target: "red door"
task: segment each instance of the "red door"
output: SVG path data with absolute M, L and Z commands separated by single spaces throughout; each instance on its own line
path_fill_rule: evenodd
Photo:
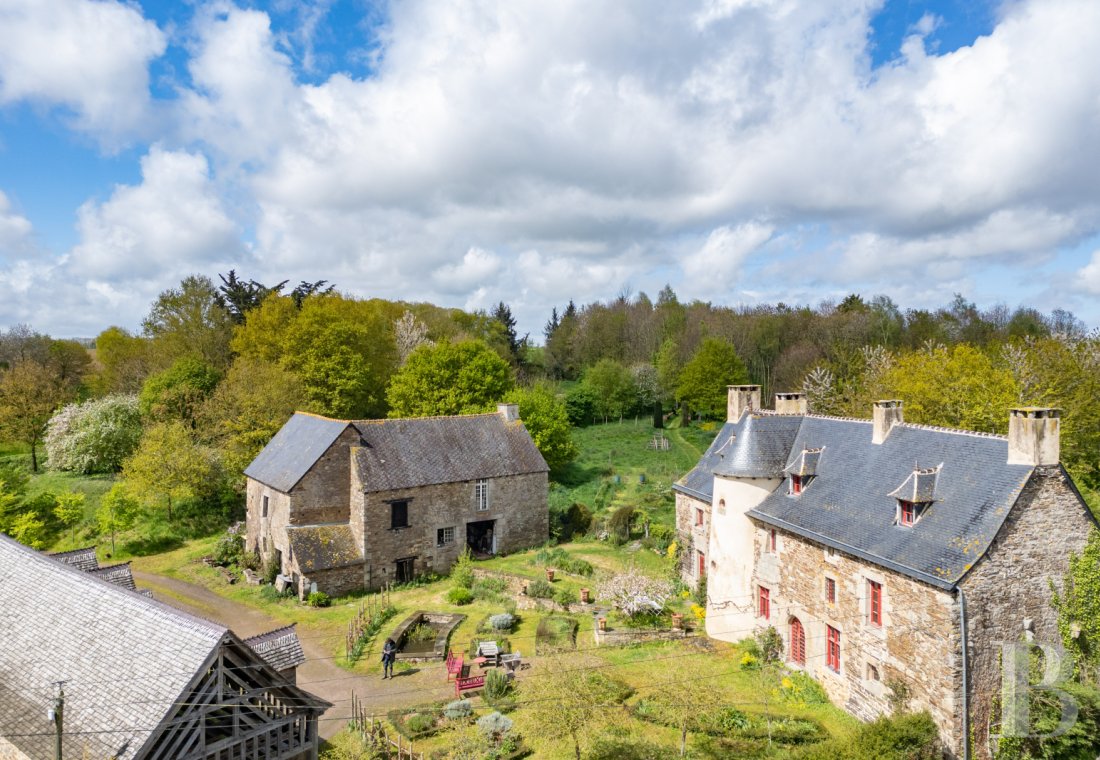
M 706 569 L 705 556 L 703 552 L 698 552 L 698 577 L 703 578 L 706 574 Z
M 800 665 L 805 665 L 805 634 L 804 629 L 800 621 L 796 618 L 792 618 L 790 622 L 790 636 L 789 655 L 790 661 Z

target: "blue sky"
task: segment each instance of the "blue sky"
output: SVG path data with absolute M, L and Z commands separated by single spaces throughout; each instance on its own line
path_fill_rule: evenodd
M 23 321 L 56 335 L 94 335 L 112 323 L 136 329 L 153 296 L 190 273 L 238 272 L 265 281 L 327 278 L 349 293 L 484 309 L 500 299 L 511 303 L 523 329 L 537 335 L 552 305 L 612 298 L 624 289 L 654 293 L 667 281 L 684 297 L 726 304 L 835 302 L 851 291 L 888 295 L 904 307 L 939 307 L 959 291 L 979 304 L 1071 309 L 1093 326 L 1100 324 L 1100 181 L 1091 168 L 1100 157 L 1100 8 L 1089 0 L 993 1 L 723 0 L 540 3 L 535 0 L 342 0 L 256 3 L 0 0 L 0 328 Z

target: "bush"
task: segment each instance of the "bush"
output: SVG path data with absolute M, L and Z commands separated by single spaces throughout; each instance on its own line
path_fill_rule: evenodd
M 563 549 L 559 547 L 544 547 L 537 552 L 528 563 L 541 566 L 551 566 L 564 572 L 576 575 L 591 576 L 594 571 L 593 566 L 585 560 L 571 556 Z
M 436 721 L 434 717 L 425 713 L 416 713 L 404 720 L 404 726 L 407 732 L 412 735 L 421 735 L 433 731 L 436 726 Z
M 221 566 L 227 566 L 241 563 L 244 552 L 244 537 L 238 533 L 228 533 L 220 538 L 215 547 L 212 559 L 217 564 Z
M 275 582 L 280 572 L 279 565 L 271 559 L 269 559 L 264 566 L 264 582 L 268 585 L 273 585 Z
M 571 618 L 557 615 L 550 615 L 542 618 L 539 622 L 536 632 L 536 649 L 539 654 L 559 649 L 574 649 L 578 623 Z
M 540 599 L 553 599 L 555 592 L 554 586 L 549 582 L 543 579 L 537 579 L 529 583 L 527 591 L 528 596 Z
M 470 717 L 473 713 L 473 708 L 471 700 L 467 699 L 461 699 L 448 703 L 443 709 L 443 715 L 447 718 L 451 720 L 466 718 Z
M 331 602 L 329 595 L 324 592 L 316 591 L 309 594 L 307 598 L 307 603 L 309 606 L 318 608 L 330 606 Z
M 505 631 L 510 631 L 515 624 L 516 620 L 514 615 L 507 613 L 500 613 L 502 614 L 492 615 L 489 619 L 489 625 L 496 630 Z
M 607 529 L 611 540 L 616 543 L 624 543 L 630 539 L 631 531 L 631 525 L 634 518 L 635 510 L 633 506 L 627 505 L 618 508 L 612 514 L 607 523 Z
M 579 597 L 576 591 L 566 587 L 564 587 L 557 590 L 554 595 L 554 601 L 558 603 L 562 608 L 567 610 L 570 606 L 579 602 Z
M 487 736 L 495 738 L 499 738 L 511 730 L 514 721 L 498 712 L 494 712 L 477 719 L 477 727 Z
M 473 601 L 473 595 L 470 589 L 460 586 L 454 586 L 447 593 L 446 598 L 449 603 L 458 606 L 466 605 Z
M 666 760 L 670 755 L 670 748 L 643 739 L 624 737 L 601 737 L 591 748 L 586 756 L 592 760 Z
M 450 576 L 453 584 L 457 587 L 469 589 L 473 586 L 475 578 L 473 567 L 473 560 L 468 546 L 466 547 L 460 555 L 451 569 Z
M 759 631 L 755 634 L 755 638 L 760 656 L 761 660 L 766 663 L 778 661 L 783 651 L 783 641 L 781 636 L 773 625 L 767 628 Z
M 43 443 L 46 450 L 48 464 L 51 469 L 70 471 L 86 474 L 116 472 L 121 469 L 122 462 L 134 452 L 142 435 L 141 416 L 136 396 L 115 395 L 65 406 L 49 421 Z
M 802 706 L 828 703 L 828 698 L 822 686 L 814 679 L 802 672 L 795 671 L 782 678 L 780 694 L 784 701 Z
M 511 683 L 506 674 L 501 670 L 494 668 L 487 671 L 483 693 L 484 698 L 489 701 L 493 701 L 498 700 L 508 695 L 511 690 Z
M 942 754 L 936 726 L 927 712 L 890 717 L 883 717 L 859 727 L 855 734 L 844 739 L 835 738 L 804 748 L 792 755 L 798 760 L 862 760 L 871 756 L 882 760 L 939 760 Z M 1050 754 L 1045 757 L 1063 757 L 1058 754 Z M 1020 757 L 1034 757 L 1029 753 Z
M 593 520 L 593 514 L 587 506 L 578 502 L 574 502 L 563 512 L 556 512 L 552 515 L 552 519 L 556 524 L 558 539 L 564 542 L 572 540 L 575 536 L 584 535 L 590 532 Z

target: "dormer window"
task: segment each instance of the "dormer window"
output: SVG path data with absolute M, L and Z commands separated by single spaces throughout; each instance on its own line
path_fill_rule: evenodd
M 896 524 L 903 527 L 913 527 L 929 509 L 936 499 L 936 488 L 940 471 L 943 463 L 933 468 L 915 468 L 902 484 L 889 495 L 897 499 L 897 507 Z
M 903 500 L 899 500 L 898 505 L 898 509 L 897 524 L 904 527 L 910 527 L 916 524 L 926 510 L 932 504 L 929 502 L 915 502 Z
M 791 475 L 790 492 L 793 495 L 797 495 L 801 494 L 803 486 L 803 480 L 802 476 L 796 475 Z
M 805 448 L 783 469 L 790 477 L 788 494 L 792 496 L 798 496 L 803 492 L 816 475 L 819 461 L 824 448 Z

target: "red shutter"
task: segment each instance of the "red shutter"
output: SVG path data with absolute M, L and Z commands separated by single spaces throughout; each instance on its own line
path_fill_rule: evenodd
M 831 626 L 827 626 L 827 666 L 838 673 L 840 669 L 840 632 Z
M 906 501 L 901 501 L 901 525 L 906 526 L 911 526 L 915 523 L 914 505 L 912 502 Z
M 698 577 L 703 578 L 706 574 L 706 569 L 705 556 L 703 552 L 698 552 Z
M 696 508 L 696 520 L 695 522 L 696 526 L 702 526 L 704 523 L 704 511 L 700 508 Z
M 790 625 L 790 644 L 789 648 L 790 660 L 796 664 L 805 665 L 805 631 L 800 621 L 796 618 L 792 618 Z
M 759 590 L 759 617 L 766 619 L 770 619 L 770 590 L 760 585 Z
M 869 616 L 871 624 L 882 626 L 882 588 L 881 584 L 874 581 L 868 581 L 869 587 Z
M 836 599 L 836 587 L 835 580 L 831 578 L 826 578 L 826 598 L 829 603 L 835 603 Z
M 791 480 L 791 493 L 796 495 L 801 493 L 802 487 L 801 477 L 796 475 L 792 475 Z

